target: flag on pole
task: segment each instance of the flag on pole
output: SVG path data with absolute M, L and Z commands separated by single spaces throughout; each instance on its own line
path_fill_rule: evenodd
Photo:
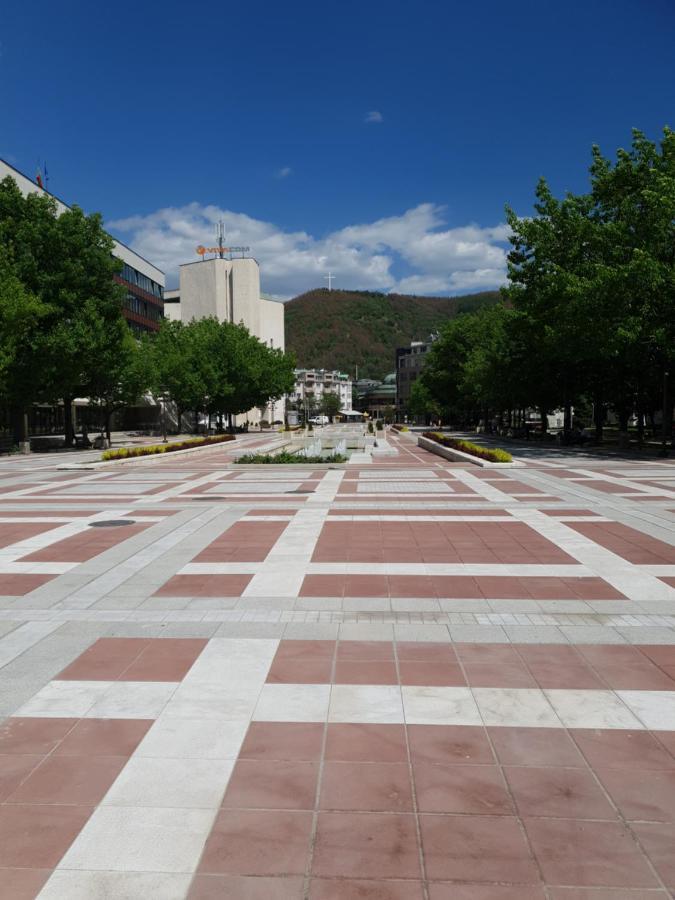
M 38 165 L 37 169 L 36 178 L 37 184 L 38 184 L 40 188 L 44 190 L 44 186 L 42 176 L 39 165 Z

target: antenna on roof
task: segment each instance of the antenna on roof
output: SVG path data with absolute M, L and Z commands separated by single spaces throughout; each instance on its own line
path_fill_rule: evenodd
M 217 224 L 216 231 L 216 235 L 218 243 L 218 254 L 220 259 L 224 258 L 226 248 L 224 246 L 224 240 L 225 234 L 224 223 L 221 219 Z

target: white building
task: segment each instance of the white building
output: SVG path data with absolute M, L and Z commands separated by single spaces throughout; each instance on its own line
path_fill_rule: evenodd
M 165 280 L 164 273 L 150 262 L 122 243 L 114 239 L 114 254 L 123 264 L 122 269 L 115 279 L 127 291 L 122 312 L 133 332 L 154 331 L 158 330 L 163 313 L 163 295 Z M 0 159 L 0 181 L 9 176 L 13 179 L 24 196 L 34 193 L 44 194 L 53 198 L 59 215 L 70 208 L 67 204 L 47 191 L 8 163 Z
M 219 320 L 244 325 L 251 334 L 272 348 L 285 350 L 284 303 L 262 296 L 260 289 L 260 273 L 257 261 L 251 258 L 228 259 L 217 257 L 180 265 L 179 273 L 180 289 L 164 291 L 164 314 L 167 319 L 188 323 L 193 320 L 214 316 Z M 285 401 L 281 399 L 269 404 L 266 409 L 256 409 L 236 417 L 236 424 L 250 423 L 255 424 L 264 419 L 271 422 L 284 420 Z
M 340 412 L 344 415 L 351 415 L 355 413 L 352 407 L 352 380 L 350 376 L 341 372 L 321 369 L 295 369 L 295 376 L 296 381 L 293 392 L 287 399 L 292 402 L 297 404 L 300 409 L 304 409 L 307 402 L 313 402 L 315 410 L 319 411 L 323 397 L 327 393 L 336 393 L 340 399 Z

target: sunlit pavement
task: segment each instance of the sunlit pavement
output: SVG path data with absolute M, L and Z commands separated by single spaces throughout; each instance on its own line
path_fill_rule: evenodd
M 637 900 L 671 897 L 675 881 L 675 467 L 668 459 L 643 463 L 576 456 L 536 456 L 519 468 L 489 469 L 452 464 L 417 447 L 413 435 L 388 435 L 398 454 L 333 469 L 304 466 L 258 469 L 232 466 L 233 452 L 263 446 L 271 438 L 256 434 L 195 454 L 103 469 L 59 470 L 59 458 L 3 459 L 0 470 L 0 715 L 8 716 L 0 727 L 0 896 L 1 900 L 118 898 L 282 900 Z

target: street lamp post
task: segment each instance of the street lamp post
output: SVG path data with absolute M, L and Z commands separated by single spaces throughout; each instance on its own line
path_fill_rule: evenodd
M 162 428 L 162 442 L 167 444 L 167 434 L 166 411 L 167 396 L 165 392 L 161 396 L 161 406 Z

